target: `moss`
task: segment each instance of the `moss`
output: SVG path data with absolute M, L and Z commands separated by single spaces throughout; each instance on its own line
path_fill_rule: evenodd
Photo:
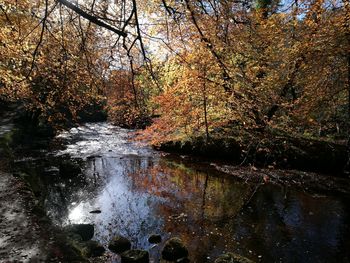
M 14 155 L 12 148 L 13 143 L 13 139 L 15 132 L 14 130 L 11 131 L 6 133 L 1 137 L 0 138 L 0 153 L 6 158 L 13 159 Z

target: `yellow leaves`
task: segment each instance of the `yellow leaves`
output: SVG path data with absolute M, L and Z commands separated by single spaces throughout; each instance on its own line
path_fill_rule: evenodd
M 43 5 L 37 5 L 37 1 L 17 1 L 5 0 L 1 3 L 7 16 L 0 15 L 0 79 L 1 87 L 0 92 L 1 99 L 10 100 L 25 100 L 29 108 L 40 111 L 48 121 L 62 120 L 70 114 L 74 117 L 78 116 L 77 111 L 93 101 L 97 101 L 100 97 L 96 96 L 98 83 L 102 83 L 100 71 L 94 69 L 94 64 L 99 57 L 95 53 L 90 53 L 92 45 L 89 41 L 95 42 L 94 37 L 87 36 L 85 51 L 81 50 L 79 43 L 80 39 L 72 38 L 73 35 L 77 35 L 78 29 L 65 24 L 65 37 L 70 40 L 65 42 L 63 48 L 60 41 L 62 34 L 60 24 L 50 23 L 50 34 L 46 33 L 36 55 L 32 69 L 33 53 L 37 47 L 40 31 L 40 20 L 31 13 L 32 9 L 39 14 Z M 88 67 L 87 65 L 86 56 L 90 59 Z M 27 75 L 32 67 L 31 74 L 27 79 Z M 59 111 L 65 111 L 64 115 Z

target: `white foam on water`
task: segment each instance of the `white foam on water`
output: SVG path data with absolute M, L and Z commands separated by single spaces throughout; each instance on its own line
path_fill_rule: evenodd
M 65 131 L 57 135 L 55 138 L 64 140 L 65 149 L 56 152 L 57 156 L 65 155 L 67 154 L 72 157 L 86 159 L 86 158 L 99 156 L 104 157 L 116 157 L 126 155 L 148 156 L 152 153 L 149 148 L 132 141 L 133 130 L 129 130 L 118 127 L 106 122 L 101 123 L 88 123 L 82 126 Z

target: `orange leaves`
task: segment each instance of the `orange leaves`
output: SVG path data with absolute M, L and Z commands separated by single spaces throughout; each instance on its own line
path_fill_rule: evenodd
M 203 135 L 206 115 L 210 133 L 217 127 L 224 126 L 230 123 L 239 123 L 246 128 L 257 128 L 266 125 L 300 132 L 308 129 L 312 129 L 322 122 L 345 119 L 347 98 L 345 88 L 347 69 L 346 59 L 350 47 L 346 38 L 349 13 L 345 9 L 344 4 L 338 3 L 339 8 L 333 9 L 323 0 L 312 1 L 302 0 L 288 10 L 282 11 L 272 6 L 266 17 L 253 10 L 243 12 L 233 6 L 222 6 L 218 3 L 222 10 L 211 10 L 215 13 L 203 13 L 201 7 L 192 4 L 197 22 L 203 35 L 199 34 L 187 16 L 174 28 L 170 26 L 163 29 L 169 38 L 170 54 L 160 71 L 162 87 L 160 94 L 152 97 L 152 104 L 160 116 L 145 133 L 153 134 L 154 141 L 170 140 Z M 221 67 L 225 67 L 230 78 L 229 85 L 232 92 L 221 93 L 220 86 L 225 83 Z M 222 63 L 220 68 L 208 49 L 208 43 L 200 39 L 206 38 Z M 274 106 L 278 109 L 268 123 L 270 111 Z M 176 6 L 180 10 L 181 4 Z
M 283 12 L 274 5 L 265 15 L 253 8 L 247 8 L 231 1 L 217 1 L 217 7 L 201 6 L 190 1 L 193 18 L 182 1 L 167 2 L 178 12 L 177 18 L 161 17 L 164 13 L 159 0 L 139 3 L 140 11 L 147 15 L 141 30 L 151 35 L 145 44 L 157 43 L 146 51 L 152 50 L 154 75 L 147 73 L 145 62 L 139 59 L 139 54 L 135 49 L 131 52 L 134 59 L 134 80 L 124 61 L 115 58 L 123 55 L 117 48 L 109 49 L 108 45 L 116 40 L 107 33 L 63 10 L 56 10 L 50 18 L 40 47 L 33 65 L 32 79 L 23 79 L 29 71 L 40 32 L 40 18 L 32 15 L 32 10 L 41 15 L 43 8 L 39 1 L 25 1 L 3 0 L 5 15 L 0 17 L 0 97 L 8 99 L 26 98 L 33 110 L 37 110 L 50 121 L 67 117 L 76 118 L 81 109 L 103 99 L 103 90 L 109 97 L 110 113 L 115 122 L 132 126 L 149 114 L 159 116 L 144 134 L 149 134 L 156 142 L 212 134 L 219 127 L 234 123 L 240 127 L 255 128 L 266 125 L 300 130 L 331 119 L 335 116 L 343 116 L 347 100 L 345 89 L 348 68 L 346 58 L 349 52 L 349 14 L 343 4 L 335 9 L 328 7 L 323 0 L 311 1 L 300 1 L 289 10 Z M 109 23 L 117 25 L 101 4 L 97 3 L 95 8 L 111 19 Z M 269 112 L 275 105 L 279 109 L 269 118 Z M 152 33 L 162 40 L 158 42 L 151 37 Z M 107 3 L 117 8 L 117 3 Z
M 93 53 L 96 38 L 93 28 L 85 35 L 84 51 L 80 43 L 80 38 L 73 38 L 81 33 L 79 28 L 70 23 L 64 24 L 57 23 L 58 15 L 48 18 L 50 22 L 45 31 L 40 46 L 37 46 L 41 30 L 41 15 L 45 6 L 39 1 L 15 1 L 7 0 L 2 2 L 3 11 L 0 20 L 0 99 L 9 100 L 20 100 L 25 102 L 28 109 L 39 114 L 41 119 L 50 122 L 64 122 L 68 120 L 77 119 L 79 110 L 102 99 L 99 95 L 99 86 L 103 85 L 102 72 L 102 66 L 98 65 L 99 56 Z M 36 57 L 32 56 L 37 48 Z
M 164 85 L 164 89 L 161 94 L 152 98 L 151 103 L 156 105 L 157 111 L 156 112 L 161 116 L 153 121 L 155 122 L 143 132 L 143 135 L 156 144 L 166 141 L 173 140 L 182 140 L 189 137 L 202 136 L 206 131 L 206 125 L 209 131 L 217 127 L 218 123 L 222 124 L 227 112 L 224 107 L 225 99 L 224 91 L 216 82 L 216 80 L 220 81 L 220 73 L 218 73 L 216 64 L 204 48 L 199 48 L 195 51 L 182 54 L 182 58 L 185 58 L 188 63 L 184 64 L 174 58 L 165 63 L 161 81 Z

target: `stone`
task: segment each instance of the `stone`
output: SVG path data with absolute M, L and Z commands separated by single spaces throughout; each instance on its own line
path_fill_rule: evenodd
M 105 249 L 101 244 L 96 241 L 90 240 L 84 244 L 83 253 L 86 257 L 98 257 L 103 255 L 105 251 Z
M 128 250 L 122 253 L 121 256 L 121 263 L 149 263 L 149 254 L 147 251 L 143 250 L 139 250 L 135 249 L 136 250 Z
M 148 241 L 152 244 L 156 244 L 161 243 L 162 240 L 161 235 L 156 234 L 152 234 L 149 238 Z
M 98 209 L 94 210 L 93 210 L 88 213 L 95 214 L 100 214 L 102 211 Z
M 119 254 L 124 252 L 125 251 L 130 250 L 131 246 L 131 242 L 126 238 L 122 236 L 115 236 L 110 242 L 108 246 L 108 249 L 115 253 Z
M 176 238 L 172 238 L 166 242 L 163 249 L 162 254 L 163 259 L 170 261 L 176 261 L 183 258 L 187 258 L 188 256 L 188 251 L 187 249 L 181 240 L 181 239 L 174 237 Z
M 216 259 L 214 263 L 253 263 L 255 262 L 247 258 L 237 254 L 231 253 L 227 253 L 220 256 Z
M 94 225 L 90 224 L 75 224 L 67 227 L 68 232 L 71 232 L 77 234 L 81 237 L 82 241 L 87 241 L 91 239 L 94 235 Z

